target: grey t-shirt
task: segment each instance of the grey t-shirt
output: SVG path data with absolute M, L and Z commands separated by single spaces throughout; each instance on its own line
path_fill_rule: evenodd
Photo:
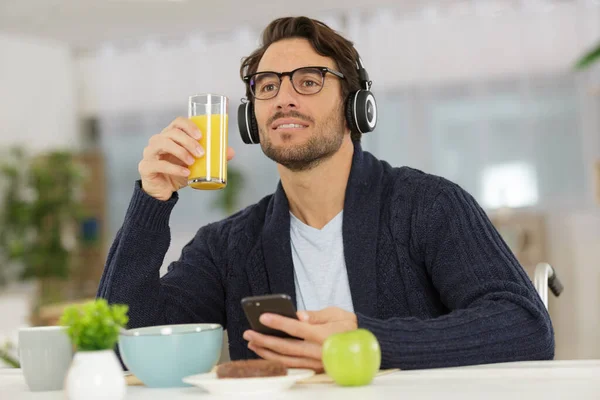
M 318 310 L 331 306 L 335 306 L 351 312 L 354 311 L 344 256 L 342 233 L 343 210 L 320 230 L 306 225 L 291 213 L 290 226 L 291 247 L 294 267 L 294 276 L 298 310 Z

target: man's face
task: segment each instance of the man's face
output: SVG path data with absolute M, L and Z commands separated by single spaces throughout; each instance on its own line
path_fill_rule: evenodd
M 320 93 L 304 96 L 296 92 L 289 78 L 284 76 L 278 93 L 273 99 L 263 100 L 254 100 L 255 112 L 258 125 L 262 150 L 269 158 L 293 171 L 301 171 L 311 169 L 338 151 L 346 134 L 350 135 L 343 117 L 344 111 L 340 79 L 332 74 L 326 73 Z M 259 64 L 257 72 L 265 71 L 286 72 L 305 66 L 321 66 L 337 70 L 334 60 L 317 54 L 307 39 L 294 38 L 273 43 L 265 52 Z

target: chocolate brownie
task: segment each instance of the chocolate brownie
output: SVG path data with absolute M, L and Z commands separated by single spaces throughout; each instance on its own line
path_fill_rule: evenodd
M 219 379 L 228 378 L 240 378 L 263 377 L 283 376 L 287 375 L 287 369 L 284 364 L 275 361 L 263 360 L 239 360 L 222 364 L 217 367 L 216 374 Z

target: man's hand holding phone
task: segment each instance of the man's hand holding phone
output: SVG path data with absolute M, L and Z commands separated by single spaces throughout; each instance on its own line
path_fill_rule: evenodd
M 288 310 L 286 317 L 273 310 L 254 313 L 252 317 L 244 306 L 252 328 L 244 333 L 244 338 L 249 342 L 247 347 L 264 359 L 280 361 L 290 368 L 309 368 L 322 373 L 321 351 L 323 342 L 332 334 L 349 331 L 357 329 L 357 319 L 355 314 L 336 307 L 329 307 L 319 311 L 300 311 L 291 316 L 288 309 L 292 299 L 285 295 L 272 295 L 280 297 L 277 302 L 285 303 L 289 302 L 288 306 L 281 306 Z M 278 332 L 280 337 L 267 333 L 263 329 L 263 334 L 255 329 L 260 326 L 267 328 L 269 333 Z M 265 295 L 261 300 L 265 302 Z M 258 301 L 254 300 L 255 306 Z

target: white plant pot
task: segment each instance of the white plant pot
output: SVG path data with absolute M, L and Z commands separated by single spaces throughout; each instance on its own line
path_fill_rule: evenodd
M 96 351 L 78 352 L 74 355 L 72 363 L 68 373 L 65 379 L 65 387 L 66 395 L 69 400 L 98 400 L 103 399 L 120 400 L 124 398 L 126 391 L 126 384 L 123 371 L 115 353 L 111 350 Z

